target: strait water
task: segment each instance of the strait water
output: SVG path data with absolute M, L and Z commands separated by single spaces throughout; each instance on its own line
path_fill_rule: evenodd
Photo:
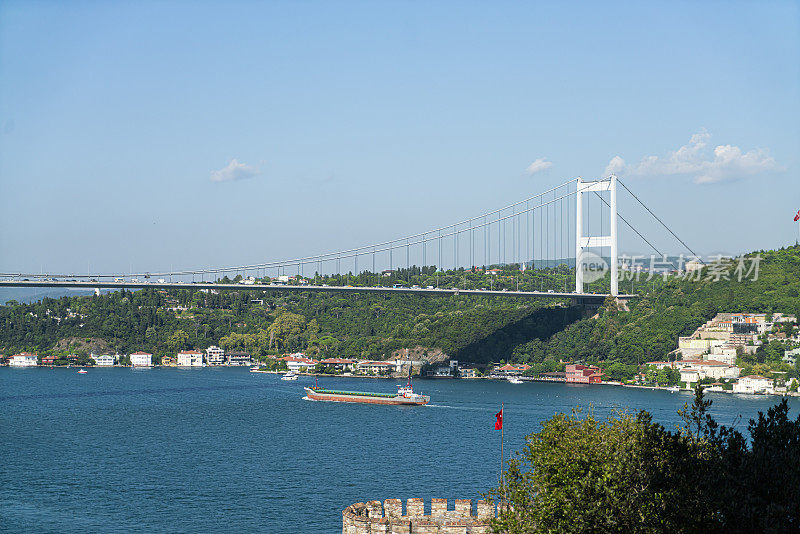
M 692 399 L 689 394 L 616 387 L 536 383 L 516 385 L 495 381 L 418 380 L 414 388 L 433 397 L 429 407 L 397 407 L 303 401 L 302 386 L 314 382 L 310 377 L 283 383 L 277 375 L 249 373 L 246 368 L 162 369 L 92 369 L 80 376 L 75 369 L 0 369 L 0 530 L 12 532 L 189 532 L 340 533 L 342 509 L 355 502 L 393 498 L 433 497 L 477 499 L 497 482 L 499 462 L 499 434 L 492 426 L 501 402 L 506 402 L 505 452 L 520 450 L 524 435 L 539 428 L 541 421 L 560 411 L 590 405 L 601 417 L 621 408 L 646 409 L 670 429 L 678 423 L 677 410 Z M 714 413 L 720 423 L 746 428 L 747 419 L 778 401 L 773 397 L 712 394 Z M 342 389 L 393 392 L 395 380 L 327 378 L 320 385 Z M 799 398 L 791 398 L 792 417 L 800 407 Z

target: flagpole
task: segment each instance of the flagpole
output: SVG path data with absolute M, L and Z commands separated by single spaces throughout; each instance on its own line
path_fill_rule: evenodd
M 505 422 L 504 407 L 504 403 L 501 403 L 501 451 L 500 474 L 500 484 L 505 496 L 505 490 L 503 486 L 503 477 L 504 455 L 504 430 Z

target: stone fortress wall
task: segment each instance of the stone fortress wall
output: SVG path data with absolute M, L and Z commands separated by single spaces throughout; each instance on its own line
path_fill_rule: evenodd
M 491 519 L 495 517 L 495 505 L 485 500 L 477 501 L 476 515 L 473 515 L 472 501 L 457 499 L 453 510 L 448 510 L 448 499 L 431 499 L 431 515 L 425 515 L 423 499 L 407 499 L 405 515 L 403 511 L 403 505 L 401 499 L 386 499 L 383 503 L 376 501 L 354 504 L 348 507 L 342 512 L 343 520 L 342 534 L 487 534 L 491 531 L 489 525 Z

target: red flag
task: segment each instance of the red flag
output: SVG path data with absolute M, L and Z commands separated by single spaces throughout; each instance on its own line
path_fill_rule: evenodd
M 496 414 L 495 430 L 501 430 L 503 427 L 503 409 L 501 409 L 501 411 Z
M 794 220 L 796 223 L 799 219 L 800 221 L 800 211 L 799 209 L 796 215 L 795 215 Z

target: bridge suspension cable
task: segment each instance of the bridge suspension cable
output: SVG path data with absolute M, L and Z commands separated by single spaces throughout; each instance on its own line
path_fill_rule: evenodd
M 428 242 L 435 239 L 439 248 L 437 260 L 441 269 L 443 265 L 443 257 L 442 244 L 445 239 L 454 238 L 454 263 L 456 268 L 460 252 L 458 238 L 463 234 L 490 227 L 494 224 L 498 225 L 498 240 L 498 246 L 503 243 L 502 256 L 498 255 L 498 263 L 504 263 L 507 258 L 505 243 L 505 227 L 507 222 L 525 214 L 550 206 L 560 200 L 576 194 L 575 190 L 545 201 L 544 196 L 564 188 L 576 180 L 572 179 L 548 190 L 509 205 L 451 224 L 430 230 L 373 244 L 343 250 L 296 258 L 233 266 L 220 267 L 127 273 L 121 276 L 139 277 L 190 276 L 254 271 L 277 268 L 281 274 L 288 267 L 316 264 L 321 267 L 324 262 L 337 260 L 337 272 L 341 272 L 340 261 L 370 254 L 389 253 L 390 269 L 394 268 L 393 253 L 396 249 L 407 247 L 406 263 L 408 268 L 410 262 L 409 247 L 422 244 L 427 247 Z M 49 277 L 91 278 L 119 276 L 119 274 L 88 273 L 82 274 L 48 274 Z M 0 276 L 31 277 L 41 277 L 46 275 L 33 273 L 7 272 Z M 486 260 L 491 261 L 490 241 L 487 233 Z M 497 220 L 492 220 L 493 215 L 497 215 Z M 520 205 L 525 208 L 518 211 Z M 373 260 L 373 272 L 376 267 Z M 511 215 L 506 213 L 512 209 Z M 436 233 L 434 238 L 428 237 Z M 535 201 L 539 202 L 531 205 Z
M 592 191 L 611 211 L 615 211 L 601 193 L 611 190 L 612 177 L 592 182 L 575 178 L 520 201 L 448 225 L 382 242 L 336 251 L 296 258 L 224 267 L 211 267 L 153 272 L 117 274 L 66 274 L 0 273 L 0 276 L 39 278 L 43 277 L 93 279 L 116 277 L 193 277 L 234 273 L 266 275 L 268 269 L 277 269 L 278 275 L 285 275 L 288 269 L 296 268 L 298 275 L 303 276 L 308 265 L 315 265 L 318 273 L 322 273 L 328 263 L 335 262 L 336 274 L 342 274 L 342 261 L 346 270 L 350 261 L 356 273 L 370 262 L 359 262 L 359 257 L 372 255 L 371 266 L 373 274 L 380 268 L 375 257 L 380 255 L 385 266 L 387 259 L 390 271 L 404 263 L 394 256 L 405 247 L 405 269 L 412 267 L 412 253 L 422 261 L 422 267 L 428 267 L 428 246 L 435 240 L 436 269 L 442 269 L 449 259 L 449 244 L 445 241 L 452 239 L 452 264 L 455 269 L 463 266 L 462 255 L 468 260 L 470 268 L 475 267 L 475 261 L 482 256 L 483 265 L 502 264 L 552 268 L 563 264 L 576 265 L 578 253 L 571 255 L 580 238 L 581 248 L 608 247 L 609 237 L 603 237 L 606 226 L 613 223 L 602 216 L 603 209 L 592 211 L 590 202 L 577 202 L 577 212 L 573 214 L 570 198 Z M 674 237 L 693 254 L 695 253 L 623 183 L 618 182 Z M 617 217 L 658 254 L 664 255 L 626 219 L 617 212 Z M 497 229 L 496 244 L 492 238 L 495 224 Z M 598 219 L 601 227 L 597 229 L 594 219 Z M 482 228 L 483 239 L 479 236 Z

